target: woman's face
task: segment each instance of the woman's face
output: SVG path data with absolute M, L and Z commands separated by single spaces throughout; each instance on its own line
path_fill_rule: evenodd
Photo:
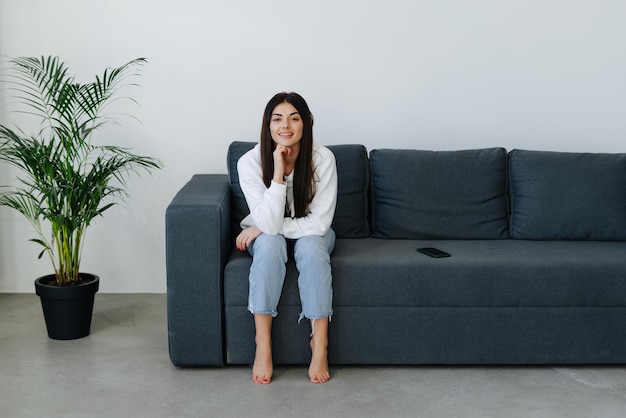
M 287 102 L 284 102 L 279 104 L 273 109 L 269 125 L 272 138 L 276 144 L 282 145 L 286 147 L 291 147 L 299 143 L 302 138 L 303 128 L 303 121 L 301 116 L 293 105 Z

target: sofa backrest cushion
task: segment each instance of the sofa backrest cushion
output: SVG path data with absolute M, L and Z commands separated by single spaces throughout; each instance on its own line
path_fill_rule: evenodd
M 509 155 L 509 168 L 511 203 L 510 232 L 512 238 L 542 240 L 626 240 L 626 154 L 582 153 L 512 150 Z
M 250 212 L 239 183 L 239 178 L 237 168 L 237 162 L 244 154 L 253 148 L 257 144 L 254 142 L 247 142 L 235 141 L 230 144 L 227 155 L 227 165 L 229 180 L 231 191 L 231 208 L 233 223 L 232 227 L 236 234 L 238 234 L 240 230 L 240 223 Z
M 370 236 L 368 213 L 368 195 L 370 179 L 369 174 L 369 162 L 367 150 L 363 145 L 349 145 L 330 145 L 326 146 L 334 153 L 336 159 L 338 180 L 338 200 L 332 227 L 338 238 L 365 238 Z
M 410 239 L 508 239 L 508 212 L 506 192 L 506 174 L 507 154 L 504 148 L 451 151 L 394 150 L 388 149 L 372 150 L 370 154 L 372 182 L 372 235 L 379 238 Z
M 369 162 L 366 148 L 361 145 L 333 145 L 328 147 L 334 154 L 336 159 L 338 176 L 338 201 L 332 226 L 338 238 L 363 238 L 368 237 L 370 233 L 367 215 L 368 208 Z M 236 142 L 231 143 L 228 151 L 227 164 L 232 197 L 232 207 L 234 223 L 233 230 L 238 231 L 241 220 L 250 212 L 239 184 L 237 169 L 237 162 L 240 157 L 255 146 L 255 142 Z

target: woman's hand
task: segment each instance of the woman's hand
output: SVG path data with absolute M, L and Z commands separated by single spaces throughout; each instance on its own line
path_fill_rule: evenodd
M 274 165 L 274 171 L 273 180 L 278 183 L 284 183 L 285 165 L 285 160 L 293 155 L 293 149 L 282 145 L 277 144 L 275 149 L 273 153 Z
M 262 232 L 259 228 L 255 226 L 250 227 L 246 228 L 237 236 L 236 241 L 236 248 L 240 251 L 247 251 L 251 244 Z

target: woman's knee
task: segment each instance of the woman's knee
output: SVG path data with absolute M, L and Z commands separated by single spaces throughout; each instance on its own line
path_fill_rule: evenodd
M 306 258 L 325 258 L 330 256 L 328 250 L 320 238 L 322 237 L 312 236 L 307 236 L 299 239 L 296 243 L 294 249 L 294 254 L 296 261 Z
M 287 261 L 287 249 L 285 237 L 281 235 L 274 235 L 260 234 L 255 240 L 250 248 L 250 252 L 253 256 L 260 256 L 266 258 L 278 258 L 285 262 Z
M 330 255 L 334 247 L 334 232 L 332 235 L 320 236 L 306 236 L 297 240 L 294 250 L 294 255 L 297 262 L 307 260 L 317 260 L 326 262 L 330 262 Z

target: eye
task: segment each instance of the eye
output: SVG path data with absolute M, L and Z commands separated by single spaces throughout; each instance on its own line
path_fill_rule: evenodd
M 274 118 L 273 117 L 272 122 L 280 122 L 281 119 L 279 118 Z

